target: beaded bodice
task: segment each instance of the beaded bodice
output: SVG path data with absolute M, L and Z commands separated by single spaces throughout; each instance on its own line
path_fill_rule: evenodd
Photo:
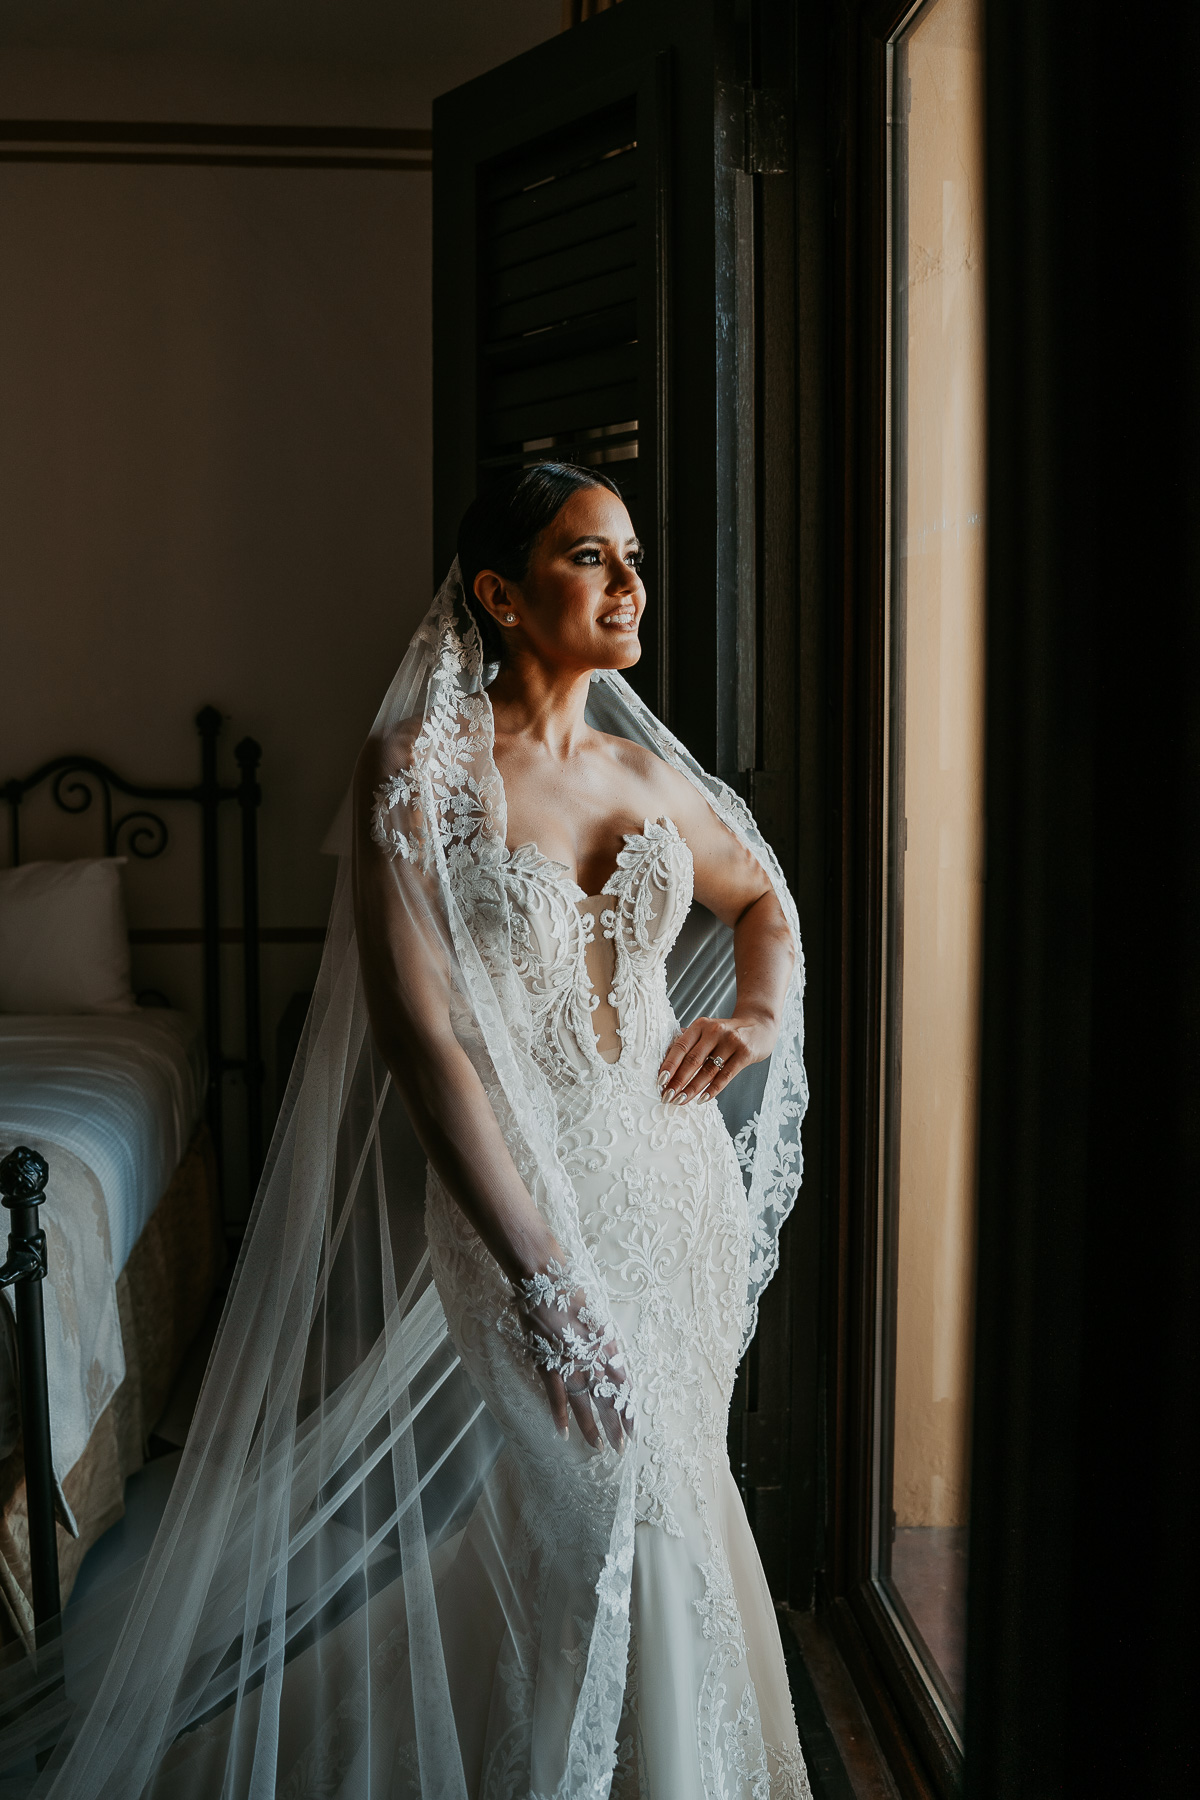
M 654 1082 L 659 1061 L 676 1027 L 667 992 L 665 961 L 692 904 L 692 855 L 671 820 L 663 818 L 625 836 L 617 867 L 599 895 L 587 896 L 564 868 L 527 843 L 505 853 L 501 869 L 511 905 L 514 964 L 531 1000 L 534 1054 L 555 1090 L 574 1086 L 584 1077 Z

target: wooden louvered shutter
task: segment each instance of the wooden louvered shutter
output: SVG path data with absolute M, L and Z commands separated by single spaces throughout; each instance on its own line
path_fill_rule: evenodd
M 550 455 L 587 463 L 616 464 L 631 506 L 638 500 L 638 156 L 636 104 L 629 100 L 495 162 L 481 170 L 478 225 L 480 342 L 478 466 L 481 474 Z
M 666 357 L 665 328 L 658 297 L 666 287 L 666 246 L 661 228 L 665 176 L 661 130 L 669 75 L 663 58 L 652 53 L 608 72 L 580 49 L 607 21 L 592 21 L 436 103 L 434 143 L 443 145 L 440 169 L 435 155 L 435 516 L 440 565 L 452 554 L 454 528 L 466 502 L 501 469 L 553 458 L 601 466 L 619 482 L 646 548 L 648 583 L 659 592 L 664 571 L 665 440 L 657 377 Z M 666 612 L 655 611 L 635 679 L 646 698 L 657 707 L 666 698 Z M 574 80 L 538 80 L 536 64 L 546 56 L 572 65 Z M 509 91 L 515 82 L 523 97 L 513 104 Z
M 647 553 L 646 580 L 651 603 L 635 685 L 711 766 L 736 771 L 736 719 L 737 349 L 729 275 L 735 255 L 736 218 L 727 190 L 742 156 L 741 87 L 731 80 L 735 117 L 722 132 L 722 20 L 733 8 L 713 0 L 635 0 L 598 16 L 439 99 L 434 107 L 435 545 L 439 569 L 449 563 L 461 510 L 499 468 L 555 457 L 600 465 L 621 485 Z

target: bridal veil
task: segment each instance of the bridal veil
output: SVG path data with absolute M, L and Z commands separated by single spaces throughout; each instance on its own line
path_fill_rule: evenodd
M 170 1501 L 115 1638 L 88 1650 L 85 1628 L 67 1634 L 68 1694 L 36 1689 L 0 1738 L 5 1761 L 56 1745 L 45 1768 L 23 1788 L 61 1800 L 187 1800 L 469 1798 L 473 1734 L 502 1733 L 514 1794 L 569 1800 L 607 1795 L 625 1682 L 634 1537 L 632 1459 L 606 1450 L 589 1458 L 586 1508 L 567 1504 L 553 1471 L 584 1450 L 558 1441 L 540 1381 L 510 1353 L 516 1317 L 508 1284 L 481 1246 L 473 1273 L 489 1304 L 465 1309 L 434 1285 L 425 1228 L 426 1160 L 370 1033 L 355 937 L 350 838 L 387 844 L 406 961 L 425 1004 L 442 1009 L 482 1086 L 520 1175 L 573 1263 L 597 1282 L 556 1147 L 553 1103 L 529 1046 L 527 999 L 514 971 L 507 901 L 494 870 L 505 849 L 504 791 L 494 763 L 482 643 L 464 604 L 456 563 L 412 641 L 374 726 L 405 744 L 404 766 L 370 808 L 349 819 L 319 981 Z M 802 1061 L 802 968 L 795 908 L 775 858 L 740 799 L 702 770 L 617 673 L 594 676 L 588 718 L 600 729 L 636 740 L 680 770 L 768 872 L 798 949 L 776 1052 L 720 1096 L 744 1175 L 754 1239 L 743 1338 L 748 1343 L 800 1174 L 800 1128 L 807 1097 Z M 679 1021 L 732 1010 L 733 933 L 696 907 L 671 955 L 670 996 Z M 478 1681 L 499 1638 L 518 1645 L 522 1706 L 503 1719 Z M 549 1473 L 520 1507 L 501 1472 L 508 1453 Z M 531 1562 L 542 1568 L 545 1606 L 526 1617 L 523 1576 Z

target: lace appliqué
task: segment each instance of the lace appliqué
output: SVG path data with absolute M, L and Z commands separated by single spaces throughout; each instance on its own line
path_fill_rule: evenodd
M 618 1384 L 610 1377 L 609 1368 L 620 1355 L 616 1326 L 606 1312 L 583 1298 L 585 1276 L 552 1260 L 545 1269 L 513 1285 L 525 1304 L 524 1335 L 528 1351 L 538 1368 L 559 1375 L 570 1393 L 588 1392 L 596 1399 L 612 1399 L 621 1415 L 632 1417 L 632 1392 L 628 1378 Z
M 490 702 L 480 689 L 481 653 L 473 632 L 468 646 L 460 636 L 449 601 L 436 621 L 438 647 L 430 679 L 425 716 L 405 766 L 380 784 L 373 795 L 371 834 L 378 847 L 430 874 L 435 866 L 434 830 L 449 872 L 461 873 L 488 848 L 496 856 L 503 845 L 505 806 L 503 785 L 492 758 L 493 730 Z M 394 817 L 399 812 L 409 828 Z
M 778 1267 L 780 1231 L 794 1203 L 802 1175 L 801 1124 L 808 1106 L 809 1092 L 803 1061 L 803 1022 L 804 962 L 796 910 L 778 861 L 744 801 L 720 779 L 703 771 L 619 674 L 603 670 L 599 683 L 615 695 L 662 757 L 702 793 L 722 822 L 752 851 L 769 876 L 794 938 L 796 963 L 760 1109 L 738 1133 L 739 1158 L 746 1186 L 753 1243 L 749 1291 L 743 1324 L 742 1353 L 756 1330 L 759 1297 Z M 768 1132 L 759 1130 L 763 1118 L 771 1122 Z

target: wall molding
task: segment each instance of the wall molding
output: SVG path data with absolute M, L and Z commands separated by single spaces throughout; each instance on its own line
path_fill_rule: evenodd
M 36 120 L 0 120 L 0 163 L 53 163 L 325 169 L 430 173 L 432 166 L 432 133 L 427 129 L 307 126 L 217 125 L 199 123 Z

